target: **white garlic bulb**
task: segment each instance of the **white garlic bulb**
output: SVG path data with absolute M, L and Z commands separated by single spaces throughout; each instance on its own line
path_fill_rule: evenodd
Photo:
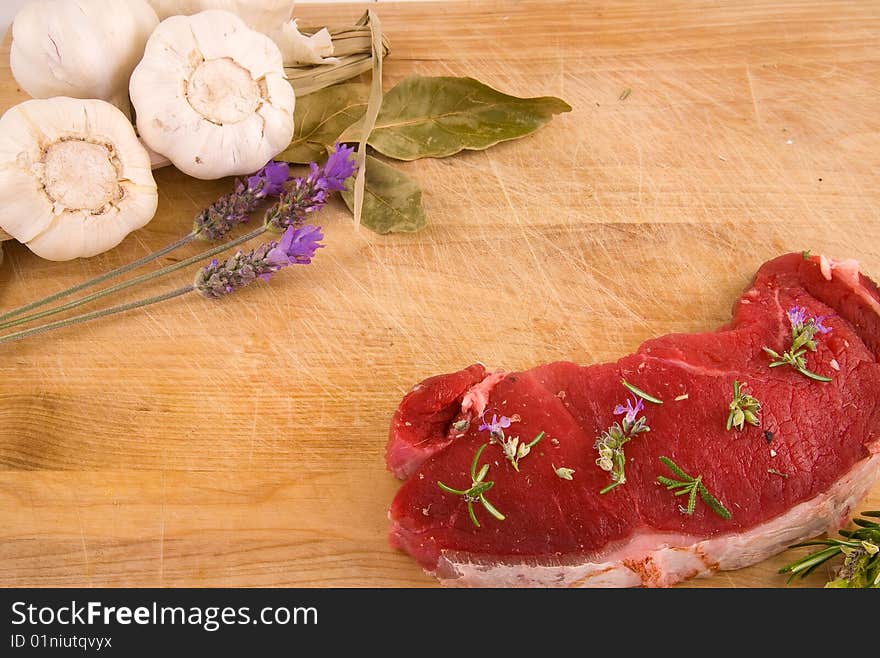
M 0 119 L 0 206 L 5 210 L 0 216 L 0 227 L 40 256 L 52 260 L 65 260 L 96 255 L 115 246 L 130 232 L 145 225 L 155 215 L 158 199 L 157 188 L 151 172 L 149 156 L 138 140 L 132 125 L 121 111 L 104 100 L 58 97 L 50 99 L 29 100 L 12 107 Z
M 130 94 L 137 116 L 137 127 L 144 142 L 153 150 L 167 157 L 179 169 L 196 178 L 209 179 L 252 173 L 289 145 L 293 134 L 294 92 L 285 77 L 280 50 L 268 37 L 249 28 L 240 18 L 226 11 L 210 10 L 190 16 L 173 16 L 161 22 L 148 40 L 143 57 L 131 77 Z
M 232 12 L 241 18 L 251 27 L 269 36 L 280 47 L 285 66 L 294 66 L 310 64 L 330 64 L 339 61 L 332 57 L 334 50 L 332 39 L 327 29 L 323 28 L 315 33 L 307 36 L 299 32 L 296 19 L 292 18 L 293 4 L 292 0 L 148 0 L 159 16 L 160 20 L 175 15 L 188 15 L 211 9 L 220 9 Z
M 241 18 L 254 29 L 266 33 L 278 27 L 290 18 L 294 4 L 293 0 L 148 0 L 161 20 L 174 15 L 191 15 L 205 10 L 216 9 L 225 10 L 235 14 Z
M 10 62 L 13 75 L 21 88 L 34 98 L 50 98 L 56 96 L 103 99 L 112 102 L 126 111 L 128 104 L 128 79 L 142 55 L 147 39 L 158 23 L 156 13 L 145 0 L 30 0 L 14 17 Z

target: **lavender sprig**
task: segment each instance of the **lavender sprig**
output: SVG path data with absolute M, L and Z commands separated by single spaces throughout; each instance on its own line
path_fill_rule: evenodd
M 312 162 L 308 176 L 294 179 L 288 190 L 280 195 L 279 202 L 266 213 L 265 224 L 269 230 L 280 232 L 291 226 L 296 227 L 304 223 L 308 215 L 322 209 L 332 191 L 342 191 L 346 189 L 345 181 L 354 174 L 355 165 L 352 159 L 353 148 L 337 144 L 322 167 Z
M 289 179 L 289 164 L 285 162 L 277 162 L 271 161 L 255 174 L 243 180 L 237 178 L 233 191 L 225 195 L 196 215 L 193 232 L 199 237 L 214 241 L 219 240 L 237 225 L 248 221 L 249 216 L 266 197 L 280 195 L 284 192 L 285 184 Z
M 264 198 L 281 194 L 289 177 L 289 167 L 287 163 L 271 162 L 245 181 L 237 180 L 233 192 L 226 195 L 197 215 L 193 230 L 181 238 L 147 255 L 97 276 L 58 292 L 8 311 L 0 315 L 0 328 L 9 328 L 77 306 L 93 299 L 91 295 L 76 302 L 67 304 L 52 310 L 31 315 L 11 321 L 10 319 L 92 287 L 141 267 L 191 242 L 198 237 L 217 240 L 224 236 L 235 226 L 247 220 L 248 216 Z
M 270 241 L 247 253 L 239 251 L 222 263 L 215 259 L 197 273 L 194 283 L 194 288 L 204 296 L 210 298 L 219 298 L 249 284 L 258 279 L 268 281 L 271 275 L 287 266 L 295 264 L 309 264 L 317 249 L 325 246 L 319 243 L 323 236 L 320 227 L 312 225 L 306 225 L 299 228 L 288 227 L 280 241 Z
M 324 246 L 318 243 L 323 237 L 320 227 L 310 225 L 297 229 L 289 228 L 280 241 L 269 241 L 245 255 L 240 252 L 222 264 L 213 261 L 199 272 L 194 283 L 151 297 L 75 316 L 29 329 L 0 336 L 0 344 L 17 340 L 119 313 L 147 306 L 196 291 L 209 298 L 216 298 L 230 293 L 258 279 L 267 280 L 272 274 L 289 265 L 310 263 L 317 249 Z M 254 237 L 253 233 L 244 238 Z M 183 260 L 183 264 L 193 264 Z M 214 251 L 225 248 L 221 246 Z
M 269 229 L 282 232 L 289 227 L 300 228 L 307 214 L 324 207 L 330 193 L 344 188 L 346 178 L 352 175 L 354 168 L 350 148 L 338 145 L 323 166 L 311 163 L 309 177 L 295 179 L 290 193 L 281 192 L 290 175 L 287 163 L 271 163 L 252 176 L 236 184 L 241 194 L 233 199 L 229 194 L 212 211 L 217 223 L 206 225 L 205 231 L 220 231 L 224 222 L 227 230 L 242 219 L 233 212 L 236 207 L 239 211 L 255 199 L 263 199 L 278 193 L 282 198 L 267 211 L 266 222 L 254 230 L 203 252 L 145 274 L 126 280 L 85 296 L 49 309 L 0 323 L 0 329 L 10 328 L 81 306 L 111 294 L 173 272 L 216 255 L 259 236 Z M 0 318 L 11 317 L 61 298 L 149 262 L 193 240 L 196 235 L 197 228 L 180 240 L 139 260 L 71 288 L 10 312 Z M 221 216 L 222 206 L 230 212 Z

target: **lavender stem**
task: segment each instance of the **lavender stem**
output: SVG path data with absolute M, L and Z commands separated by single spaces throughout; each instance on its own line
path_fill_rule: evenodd
M 0 337 L 0 344 L 14 341 L 40 334 L 56 329 L 83 323 L 88 321 L 142 307 L 170 299 L 193 291 L 195 287 L 191 284 L 156 296 L 95 311 L 68 318 L 29 329 L 8 334 Z
M 88 280 L 53 294 L 0 314 L 0 322 L 66 297 L 138 268 L 155 260 L 191 242 L 196 236 L 196 230 L 182 238 L 162 248 L 136 260 Z M 0 324 L 0 328 L 14 325 Z
M 237 238 L 190 257 L 162 268 L 119 283 L 86 296 L 47 310 L 22 317 L 0 324 L 0 330 L 6 329 L 62 312 L 96 300 L 110 294 L 173 272 L 216 255 L 250 240 L 260 235 L 266 231 L 266 226 L 264 225 Z M 0 343 L 4 342 L 0 338 Z

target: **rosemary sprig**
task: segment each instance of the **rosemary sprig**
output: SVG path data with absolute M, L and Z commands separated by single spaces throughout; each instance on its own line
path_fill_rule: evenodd
M 815 373 L 806 368 L 806 361 L 803 356 L 807 350 L 805 349 L 800 349 L 796 351 L 790 350 L 781 355 L 769 348 L 763 347 L 762 349 L 775 360 L 768 366 L 771 368 L 787 365 L 791 366 L 801 374 L 811 379 L 821 382 L 831 382 L 832 378 Z
M 668 457 L 661 456 L 660 461 L 681 480 L 676 480 L 663 476 L 658 476 L 656 480 L 670 491 L 675 490 L 674 496 L 688 495 L 688 502 L 687 507 L 679 506 L 683 514 L 692 515 L 695 511 L 697 495 L 720 517 L 728 521 L 732 515 L 708 490 L 702 482 L 702 474 L 695 478 L 686 473 Z
M 820 546 L 825 547 L 779 569 L 779 574 L 790 573 L 788 583 L 797 576 L 805 577 L 821 565 L 840 555 L 845 558 L 835 579 L 826 583 L 825 587 L 834 588 L 880 588 L 880 524 L 865 518 L 854 518 L 853 523 L 859 527 L 854 530 L 840 530 L 839 533 L 844 539 L 828 538 L 799 543 L 789 547 Z M 860 513 L 864 517 L 880 518 L 880 511 L 867 511 Z
M 660 405 L 663 404 L 663 400 L 651 395 L 631 384 L 624 379 L 621 379 L 621 384 L 628 390 L 636 396 L 649 402 Z
M 504 456 L 509 460 L 515 471 L 519 472 L 519 460 L 527 456 L 535 445 L 543 439 L 545 432 L 541 431 L 531 442 L 527 443 L 520 440 L 519 437 L 505 437 L 502 431 L 499 442 L 501 446 Z
M 645 416 L 637 416 L 644 408 L 642 399 L 634 398 L 636 402 L 635 406 L 630 399 L 626 405 L 618 405 L 613 412 L 618 415 L 625 415 L 621 424 L 616 422 L 600 435 L 596 440 L 594 447 L 599 455 L 596 464 L 611 475 L 612 482 L 601 490 L 599 494 L 604 494 L 621 485 L 626 483 L 625 469 L 626 459 L 624 451 L 624 445 L 641 433 L 651 431 Z
M 511 418 L 502 415 L 500 418 L 494 413 L 491 421 L 487 421 L 483 417 L 483 422 L 480 426 L 479 431 L 489 431 L 489 444 L 497 444 L 501 447 L 503 454 L 517 472 L 519 472 L 519 461 L 530 453 L 532 448 L 544 438 L 545 432 L 541 431 L 532 441 L 527 443 L 521 440 L 518 436 L 514 437 L 506 436 L 504 430 L 510 427 L 513 422 L 519 420 L 518 416 Z
M 760 403 L 757 399 L 750 395 L 745 393 L 746 384 L 742 384 L 735 380 L 733 383 L 733 399 L 729 406 L 729 414 L 727 419 L 726 428 L 729 432 L 734 426 L 738 430 L 742 430 L 746 422 L 756 427 L 760 426 L 760 419 L 759 415 L 761 407 Z
M 494 486 L 494 481 L 486 481 L 485 479 L 490 467 L 489 463 L 484 464 L 477 472 L 479 460 L 484 450 L 489 445 L 488 443 L 481 446 L 477 451 L 472 462 L 470 469 L 472 484 L 468 490 L 461 490 L 450 487 L 439 481 L 436 483 L 441 490 L 454 495 L 462 496 L 466 502 L 469 516 L 472 522 L 478 529 L 482 526 L 476 516 L 473 505 L 475 502 L 479 502 L 491 516 L 502 522 L 506 517 L 486 499 L 485 493 Z
M 788 350 L 780 354 L 766 346 L 762 348 L 773 360 L 768 367 L 773 368 L 789 365 L 804 376 L 819 382 L 831 382 L 832 378 L 821 375 L 811 371 L 807 367 L 805 355 L 808 351 L 815 352 L 817 348 L 816 333 L 826 334 L 832 330 L 823 325 L 824 316 L 811 318 L 806 318 L 804 307 L 792 307 L 787 314 L 791 327 L 791 346 Z

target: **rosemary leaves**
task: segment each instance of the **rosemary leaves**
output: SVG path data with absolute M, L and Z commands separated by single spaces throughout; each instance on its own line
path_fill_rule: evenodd
M 490 436 L 489 444 L 499 444 L 505 457 L 511 464 L 515 471 L 519 472 L 519 461 L 527 456 L 533 447 L 543 439 L 545 435 L 544 431 L 539 432 L 531 442 L 522 441 L 518 436 L 514 437 L 505 435 L 504 430 L 511 427 L 512 419 L 502 415 L 499 419 L 498 414 L 493 414 L 492 420 L 487 422 L 484 418 L 479 428 L 480 431 L 488 431 Z
M 614 414 L 624 416 L 621 423 L 616 422 L 612 425 L 597 438 L 594 447 L 599 455 L 595 463 L 602 469 L 609 472 L 612 482 L 601 490 L 599 494 L 604 494 L 626 482 L 625 467 L 626 459 L 624 451 L 624 445 L 641 433 L 651 431 L 644 416 L 638 416 L 644 410 L 644 403 L 642 398 L 633 396 L 632 400 L 627 400 L 626 405 L 618 404 L 614 410 Z
M 786 365 L 790 366 L 803 375 L 818 382 L 829 382 L 833 379 L 808 370 L 805 356 L 808 351 L 815 352 L 817 348 L 818 334 L 824 335 L 831 331 L 831 327 L 826 327 L 823 322 L 828 316 L 819 316 L 811 318 L 806 318 L 806 308 L 794 306 L 786 313 L 791 325 L 791 347 L 781 355 L 766 346 L 762 348 L 773 360 L 768 367 L 774 368 Z
M 686 473 L 668 457 L 661 456 L 660 461 L 680 480 L 676 480 L 663 476 L 657 476 L 657 482 L 665 486 L 668 491 L 674 491 L 675 496 L 688 495 L 687 506 L 679 506 L 680 511 L 687 515 L 693 515 L 698 495 L 712 511 L 724 520 L 729 520 L 733 515 L 710 493 L 702 481 L 702 474 L 695 478 Z
M 463 497 L 466 502 L 469 516 L 474 526 L 480 529 L 481 525 L 475 514 L 474 503 L 480 503 L 489 514 L 501 522 L 506 517 L 487 500 L 484 494 L 494 486 L 494 481 L 485 481 L 490 466 L 487 462 L 477 471 L 479 460 L 488 443 L 482 445 L 476 452 L 470 468 L 472 483 L 470 488 L 466 490 L 461 490 L 450 487 L 439 481 L 437 483 L 438 487 L 447 493 Z
M 783 567 L 778 573 L 790 573 L 789 582 L 796 576 L 805 577 L 821 565 L 834 558 L 842 555 L 844 559 L 834 579 L 826 583 L 826 588 L 880 588 L 880 523 L 864 518 L 853 518 L 853 523 L 859 527 L 853 530 L 840 530 L 839 533 L 844 539 L 831 538 L 821 539 L 795 544 L 789 548 L 809 546 L 823 546 L 825 547 Z M 862 517 L 880 518 L 880 511 L 866 511 L 861 513 Z

